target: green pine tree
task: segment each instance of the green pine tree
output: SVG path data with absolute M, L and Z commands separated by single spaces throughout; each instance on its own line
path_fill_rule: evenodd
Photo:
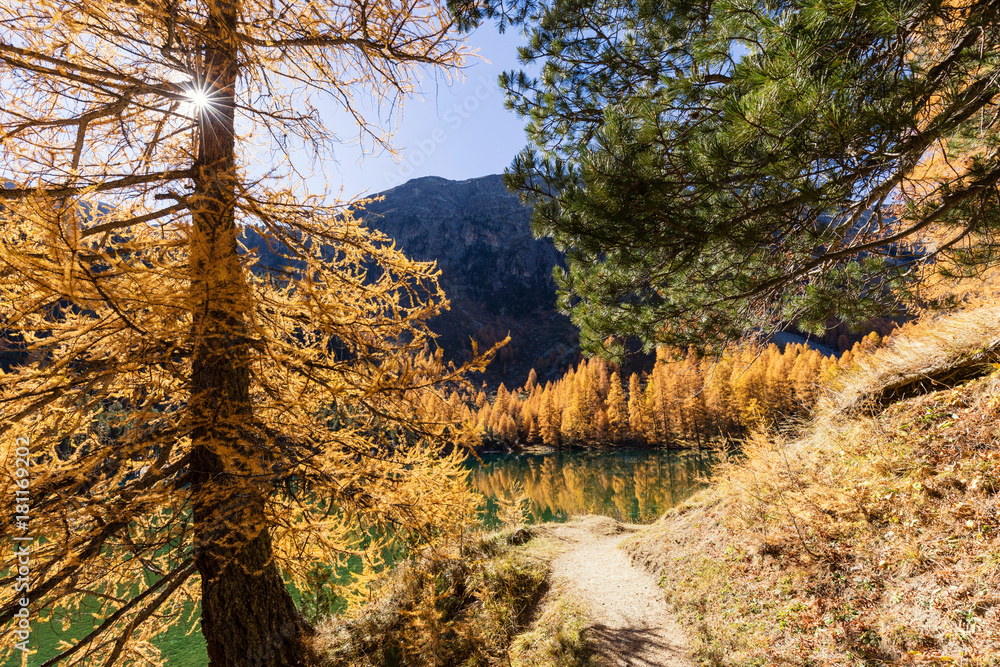
M 526 118 L 530 144 L 508 169 L 507 184 L 535 204 L 534 227 L 567 252 L 567 269 L 557 273 L 564 307 L 571 311 L 587 350 L 621 354 L 620 345 L 604 340 L 611 333 L 638 335 L 649 344 L 699 345 L 770 329 L 783 320 L 820 328 L 830 316 L 852 321 L 895 311 L 917 273 L 898 254 L 913 251 L 932 229 L 937 240 L 920 251 L 948 266 L 980 267 L 996 260 L 998 245 L 990 241 L 999 224 L 1000 153 L 997 142 L 1000 37 L 996 3 L 842 2 L 835 0 L 704 1 L 546 0 L 532 9 L 530 39 L 520 57 L 543 65 L 537 76 L 511 72 L 503 76 L 510 106 Z M 927 184 L 922 166 L 943 154 L 964 156 L 949 175 Z M 894 215 L 886 215 L 886 205 L 900 202 Z

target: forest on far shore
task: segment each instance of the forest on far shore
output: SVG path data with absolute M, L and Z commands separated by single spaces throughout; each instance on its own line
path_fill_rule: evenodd
M 878 348 L 891 338 L 872 332 L 839 357 L 828 356 L 803 344 L 729 347 L 717 353 L 659 347 L 652 370 L 624 377 L 617 365 L 598 356 L 582 361 L 557 380 L 540 383 L 533 369 L 522 387 L 509 389 L 502 383 L 494 394 L 456 389 L 444 396 L 429 393 L 424 399 L 424 412 L 473 425 L 486 447 L 561 446 L 709 446 L 745 435 L 756 427 L 779 424 L 808 417 L 821 392 L 834 386 L 837 376 L 850 367 L 858 356 Z

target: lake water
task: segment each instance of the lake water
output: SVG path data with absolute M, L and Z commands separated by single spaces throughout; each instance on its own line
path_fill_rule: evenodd
M 528 495 L 527 518 L 531 523 L 566 520 L 570 515 L 591 513 L 605 515 L 628 522 L 652 522 L 671 507 L 683 501 L 702 485 L 718 455 L 708 450 L 603 450 L 484 455 L 482 464 L 470 460 L 472 485 L 486 496 L 486 515 L 484 521 L 490 528 L 497 525 L 498 497 L 510 496 L 514 489 L 522 489 Z M 207 663 L 207 655 L 201 634 L 186 635 L 184 627 L 176 626 L 157 641 L 170 667 L 196 667 Z M 32 647 L 42 650 L 31 657 L 31 664 L 39 663 L 58 653 L 58 640 L 67 638 L 57 624 L 40 624 L 32 634 Z M 79 636 L 80 629 L 88 629 L 93 624 L 81 623 L 70 636 Z
M 528 497 L 527 520 L 532 523 L 565 520 L 571 515 L 598 514 L 629 522 L 646 523 L 656 520 L 666 510 L 683 501 L 703 485 L 719 453 L 709 450 L 627 450 L 557 451 L 542 453 L 495 454 L 482 456 L 482 464 L 473 461 L 470 479 L 473 486 L 487 497 L 485 523 L 490 526 L 497 524 L 498 498 L 510 498 L 514 490 L 521 488 Z

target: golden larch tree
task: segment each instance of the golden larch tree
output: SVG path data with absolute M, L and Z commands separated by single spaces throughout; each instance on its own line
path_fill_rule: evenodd
M 31 4 L 0 0 L 0 181 L 0 320 L 21 361 L 0 378 L 1 492 L 12 498 L 14 438 L 30 443 L 30 524 L 14 525 L 11 506 L 3 507 L 4 530 L 31 539 L 31 606 L 41 621 L 86 610 L 100 622 L 45 663 L 156 664 L 152 635 L 182 618 L 186 600 L 200 600 L 200 621 L 212 666 L 297 665 L 312 661 L 311 627 L 297 610 L 287 585 L 303 588 L 316 564 L 334 567 L 355 552 L 376 566 L 383 546 L 358 536 L 382 534 L 413 543 L 455 523 L 473 504 L 457 454 L 446 454 L 448 441 L 466 438 L 443 420 L 419 415 L 422 394 L 461 374 L 424 350 L 434 338 L 423 322 L 446 307 L 434 266 L 410 261 L 385 238 L 361 225 L 350 208 L 305 193 L 297 165 L 329 157 L 337 135 L 317 111 L 322 96 L 353 118 L 363 140 L 383 144 L 386 136 L 362 116 L 353 95 L 394 102 L 411 91 L 417 67 L 456 68 L 464 58 L 447 8 L 435 0 L 379 2 L 192 0 L 40 0 Z M 14 551 L 6 550 L 0 561 L 0 662 L 19 657 L 9 623 L 21 607 L 12 582 Z
M 700 362 L 694 350 L 689 350 L 684 358 L 681 375 L 681 389 L 683 402 L 682 413 L 685 435 L 689 439 L 694 439 L 701 445 L 703 438 L 707 437 L 708 425 L 708 416 L 705 405 L 704 388 L 704 379 L 702 375 Z
M 738 422 L 733 405 L 732 388 L 730 382 L 732 371 L 731 357 L 724 353 L 719 353 L 715 356 L 707 356 L 703 359 L 701 372 L 704 379 L 704 392 L 705 408 L 712 423 L 712 427 L 716 432 L 725 437 L 732 433 Z
M 616 443 L 620 442 L 628 428 L 628 415 L 626 398 L 619 373 L 615 370 L 609 378 L 609 389 L 606 402 L 607 406 L 607 415 L 611 440 Z
M 632 439 L 640 440 L 644 438 L 646 434 L 646 424 L 645 413 L 643 407 L 643 392 L 638 374 L 633 372 L 629 378 L 628 401 L 628 422 Z
M 550 446 L 558 446 L 561 441 L 561 414 L 555 400 L 554 391 L 548 383 L 543 393 L 543 398 L 541 402 L 541 415 L 539 421 L 540 435 L 544 444 Z

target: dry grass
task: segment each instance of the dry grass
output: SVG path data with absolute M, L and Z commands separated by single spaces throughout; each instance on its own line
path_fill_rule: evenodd
M 427 667 L 459 665 L 470 667 L 500 664 L 504 659 L 511 640 L 525 626 L 531 608 L 544 591 L 548 567 L 544 554 L 536 553 L 531 544 L 519 546 L 527 532 L 522 529 L 512 534 L 508 531 L 487 537 L 464 549 L 459 558 L 445 558 L 428 554 L 395 569 L 368 603 L 344 617 L 333 617 L 319 627 L 318 644 L 328 667 L 383 667 L 409 665 Z
M 907 388 L 912 388 L 916 394 L 952 386 L 951 379 L 963 379 L 962 370 L 970 371 L 965 380 L 989 370 L 990 365 L 1000 362 L 1000 304 L 971 308 L 962 312 L 927 318 L 915 324 L 908 325 L 894 333 L 890 344 L 855 360 L 850 371 L 837 378 L 817 407 L 818 412 L 849 412 L 855 409 L 890 402 L 908 395 Z
M 511 645 L 510 656 L 510 667 L 598 667 L 603 664 L 598 658 L 595 646 L 589 635 L 589 620 L 580 603 L 564 591 L 553 590 L 542 600 L 537 617 L 528 631 L 518 636 Z
M 699 656 L 712 665 L 771 665 L 954 664 L 971 666 L 1000 665 L 1000 377 L 998 373 L 892 403 L 886 409 L 847 410 L 901 378 L 944 372 L 984 351 L 997 349 L 1000 311 L 992 307 L 914 327 L 841 378 L 840 392 L 828 398 L 815 421 L 794 441 L 761 434 L 747 443 L 741 460 L 725 463 L 716 473 L 714 486 L 668 516 L 632 547 L 633 555 L 662 572 L 664 589 L 681 616 L 696 632 Z

